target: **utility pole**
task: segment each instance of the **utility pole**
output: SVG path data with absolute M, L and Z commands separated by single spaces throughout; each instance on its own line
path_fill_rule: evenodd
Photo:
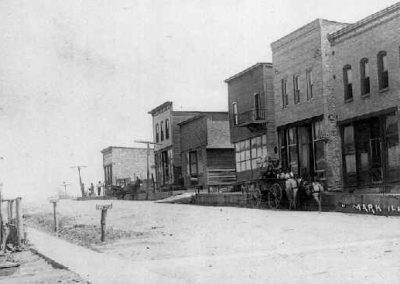
M 64 180 L 63 183 L 59 186 L 63 186 L 65 191 L 65 199 L 67 196 L 67 186 L 68 186 L 72 185 L 70 183 L 66 183 Z
M 80 187 L 82 195 L 83 198 L 84 196 L 84 190 L 81 177 L 81 168 L 85 168 L 88 166 L 77 165 L 79 166 L 73 166 L 70 168 L 77 168 L 78 170 L 79 179 Z
M 150 174 L 149 163 L 150 149 L 150 145 L 161 145 L 160 143 L 156 143 L 151 141 L 146 141 L 136 140 L 133 142 L 138 143 L 146 144 L 147 146 L 147 185 L 149 184 Z M 155 191 L 155 187 L 153 190 Z

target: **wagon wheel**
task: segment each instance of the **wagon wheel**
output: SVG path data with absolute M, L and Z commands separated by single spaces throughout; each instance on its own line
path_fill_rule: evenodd
M 251 192 L 251 196 L 253 207 L 259 207 L 261 202 L 262 197 L 261 195 L 261 191 L 258 187 L 254 187 L 256 188 Z
M 279 208 L 281 202 L 282 196 L 282 188 L 279 183 L 275 183 L 269 188 L 268 195 L 268 204 L 270 208 L 274 208 L 275 209 Z

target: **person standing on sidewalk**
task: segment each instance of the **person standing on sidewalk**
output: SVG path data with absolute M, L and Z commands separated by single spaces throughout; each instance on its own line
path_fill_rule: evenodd
M 102 195 L 101 194 L 101 192 L 102 184 L 100 180 L 97 185 L 98 196 Z

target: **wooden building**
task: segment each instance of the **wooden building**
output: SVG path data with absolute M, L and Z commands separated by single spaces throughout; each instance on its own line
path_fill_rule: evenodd
M 183 122 L 179 123 L 181 136 L 182 172 L 185 188 L 195 187 L 211 189 L 231 186 L 236 181 L 235 170 L 234 148 L 230 141 L 229 122 L 227 112 L 203 112 Z

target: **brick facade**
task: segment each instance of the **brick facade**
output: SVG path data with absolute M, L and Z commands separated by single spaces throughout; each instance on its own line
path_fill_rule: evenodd
M 327 38 L 328 34 L 346 26 L 345 24 L 325 20 L 317 19 L 271 44 L 272 49 L 274 70 L 275 74 L 274 81 L 274 89 L 276 124 L 278 129 L 280 149 L 280 156 L 284 167 L 289 168 L 298 175 L 315 176 L 325 181 L 330 190 L 335 190 L 340 188 L 341 173 L 340 168 L 340 152 L 337 151 L 339 139 L 336 124 L 327 118 L 332 116 L 328 104 L 333 91 L 332 83 L 330 79 L 331 75 L 332 63 L 331 59 L 332 53 L 331 47 Z M 284 104 L 283 93 L 283 85 L 286 85 L 287 104 Z M 295 78 L 297 78 L 298 95 L 295 91 Z M 288 142 L 294 136 L 294 141 Z M 306 152 L 302 151 L 304 145 Z M 329 139 L 325 139 L 327 135 L 329 135 Z M 303 138 L 298 137 L 303 134 Z M 297 150 L 292 148 L 297 146 Z
M 112 146 L 100 151 L 103 155 L 103 168 L 111 167 L 111 176 L 112 184 L 115 185 L 118 179 L 129 179 L 133 181 L 138 177 L 143 180 L 147 178 L 147 156 L 148 150 L 144 148 L 114 147 Z M 154 150 L 150 148 L 149 153 L 149 166 L 150 180 L 152 175 L 154 176 Z M 105 171 L 105 181 L 108 179 Z
M 400 172 L 400 148 L 392 136 L 390 144 L 385 136 L 386 116 L 392 114 L 399 120 L 400 92 L 400 35 L 398 31 L 400 24 L 400 4 L 398 3 L 362 20 L 330 34 L 329 38 L 332 49 L 332 71 L 331 80 L 334 91 L 329 103 L 329 107 L 335 115 L 341 130 L 350 125 L 355 128 L 355 139 L 362 139 L 358 133 L 365 133 L 369 131 L 369 126 L 366 127 L 362 124 L 369 125 L 375 120 L 380 133 L 375 137 L 379 140 L 377 146 L 381 153 L 375 163 L 381 163 L 378 166 L 381 176 L 374 181 L 363 181 L 362 167 L 370 167 L 372 162 L 372 146 L 368 147 L 361 146 L 362 141 L 357 142 L 355 147 L 357 175 L 354 181 L 346 180 L 345 154 L 342 147 L 338 147 L 343 166 L 342 170 L 346 187 L 357 185 L 368 184 L 384 188 L 380 185 L 389 186 L 389 182 L 400 181 L 397 177 Z M 378 54 L 382 51 L 386 52 L 389 88 L 379 89 L 378 65 Z M 344 66 L 350 66 L 352 71 L 352 99 L 345 101 L 344 80 Z M 368 61 L 369 92 L 362 95 L 361 62 L 364 58 Z M 373 143 L 371 136 L 368 142 L 366 138 L 364 143 Z M 399 122 L 396 126 L 399 130 Z

